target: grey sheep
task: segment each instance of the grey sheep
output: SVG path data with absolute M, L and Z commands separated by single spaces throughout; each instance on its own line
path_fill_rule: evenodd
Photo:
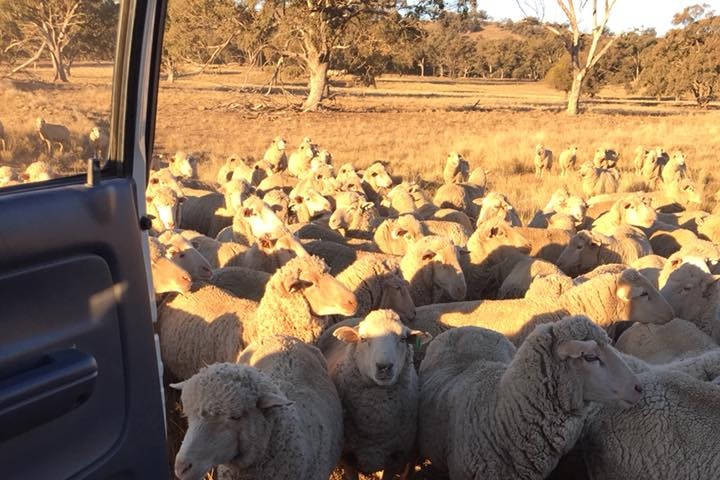
M 391 479 L 397 474 L 406 473 L 411 467 L 416 438 L 419 391 L 418 379 L 413 362 L 413 345 L 423 345 L 431 338 L 422 332 L 410 329 L 401 322 L 399 316 L 393 310 L 376 310 L 369 314 L 355 326 L 342 325 L 329 329 L 317 343 L 327 359 L 330 375 L 336 386 L 343 406 L 345 438 L 342 459 L 347 479 L 358 479 L 357 471 L 367 475 L 383 469 L 382 479 Z
M 241 358 L 246 364 L 221 363 L 209 366 L 188 380 L 172 386 L 182 390 L 181 399 L 189 427 L 175 461 L 175 473 L 180 480 L 199 480 L 213 467 L 218 466 L 218 478 L 245 478 L 266 479 L 299 478 L 310 480 L 327 480 L 340 456 L 343 436 L 341 406 L 337 392 L 329 377 L 324 359 L 317 349 L 291 337 L 275 336 L 249 346 Z
M 472 480 L 481 478 L 538 480 L 545 479 L 581 436 L 585 420 L 589 418 L 595 402 L 628 408 L 640 399 L 642 390 L 636 377 L 611 345 L 606 333 L 585 316 L 565 317 L 557 323 L 537 327 L 508 363 L 501 352 L 509 347 L 502 346 L 494 358 L 485 358 L 473 351 L 459 350 L 456 345 L 445 340 L 446 333 L 434 339 L 420 368 L 421 395 L 419 441 L 421 455 L 448 472 L 453 480 Z M 496 348 L 500 341 L 489 338 Z

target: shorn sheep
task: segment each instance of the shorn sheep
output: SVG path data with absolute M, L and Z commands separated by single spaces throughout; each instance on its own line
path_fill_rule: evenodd
M 341 405 L 335 388 L 328 374 L 325 360 L 317 349 L 291 337 L 274 336 L 249 346 L 240 359 L 248 364 L 219 363 L 209 366 L 188 380 L 171 386 L 181 390 L 183 410 L 188 419 L 188 430 L 175 460 L 175 473 L 180 480 L 200 480 L 212 468 L 218 465 L 218 478 L 327 480 L 340 456 L 343 438 Z
M 401 323 L 398 315 L 393 310 L 375 310 L 368 315 L 356 326 L 342 326 L 329 330 L 318 343 L 327 360 L 329 372 L 336 386 L 343 406 L 345 439 L 342 458 L 347 479 L 358 480 L 357 472 L 367 475 L 383 469 L 383 479 L 392 480 L 396 474 L 405 473 L 409 470 L 415 444 L 419 390 L 417 375 L 413 363 L 413 345 L 426 343 L 432 338 L 422 332 L 410 329 Z
M 557 323 L 537 326 L 510 361 L 504 354 L 510 347 L 503 338 L 494 338 L 481 329 L 445 332 L 432 342 L 420 367 L 421 392 L 419 438 L 420 454 L 442 469 L 446 469 L 453 480 L 476 480 L 480 478 L 540 480 L 549 476 L 564 453 L 569 452 L 581 435 L 594 403 L 617 405 L 626 408 L 641 400 L 642 390 L 639 381 L 612 346 L 606 333 L 585 316 L 566 317 Z M 464 349 L 455 337 L 461 335 L 484 336 L 488 346 L 478 349 Z M 463 339 L 469 345 L 474 346 L 471 341 Z
M 543 177 L 545 171 L 550 171 L 552 167 L 553 155 L 552 151 L 545 148 L 542 144 L 538 144 L 535 148 L 535 153 L 533 161 L 533 164 L 535 168 L 535 176 L 539 178 Z
M 60 154 L 64 153 L 64 147 L 69 146 L 70 138 L 70 132 L 68 128 L 62 125 L 47 123 L 43 118 L 39 117 L 36 120 L 36 129 L 40 138 L 47 148 L 48 155 L 52 155 L 52 145 L 55 144 L 59 145 L 60 149 Z

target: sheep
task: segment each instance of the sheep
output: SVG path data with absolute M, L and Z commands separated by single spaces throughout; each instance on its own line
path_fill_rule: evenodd
M 522 255 L 519 261 L 515 262 L 513 267 L 504 277 L 498 291 L 498 299 L 523 298 L 535 278 L 551 276 L 564 276 L 563 272 L 555 265 L 547 261 Z
M 509 361 L 503 352 L 509 349 L 502 338 L 482 338 L 475 343 L 491 344 L 479 350 L 466 348 L 454 338 L 460 335 L 456 332 L 445 332 L 431 343 L 419 371 L 421 394 L 419 417 L 419 447 L 421 456 L 430 459 L 433 465 L 448 471 L 451 479 L 468 480 L 483 478 L 544 479 L 552 472 L 563 454 L 567 453 L 582 435 L 584 423 L 590 417 L 594 403 L 629 407 L 641 399 L 642 391 L 638 379 L 611 345 L 606 333 L 585 316 L 571 316 L 552 324 L 538 326 Z M 473 329 L 462 331 L 463 336 L 487 334 Z M 496 350 L 488 355 L 483 351 Z
M 343 192 L 342 196 L 350 198 L 350 200 L 344 200 L 342 205 L 338 204 L 335 210 L 329 218 L 328 225 L 331 229 L 338 231 L 344 236 L 348 236 L 358 238 L 370 238 L 374 229 L 378 222 L 378 213 L 374 203 L 366 201 L 362 196 L 354 192 Z
M 678 228 L 670 231 L 658 230 L 652 233 L 649 239 L 653 250 L 657 254 L 667 258 L 681 249 L 683 245 L 687 245 L 697 241 L 698 237 L 691 231 L 682 228 Z
M 257 196 L 249 196 L 243 203 L 243 207 L 240 214 L 250 226 L 251 232 L 256 239 L 267 235 L 275 236 L 278 232 L 285 231 L 286 227 L 269 206 Z
M 357 260 L 347 268 L 337 275 L 335 278 L 355 294 L 358 305 L 356 315 L 363 318 L 371 311 L 379 309 L 390 309 L 396 312 L 402 320 L 408 322 L 415 316 L 415 305 L 410 295 L 408 282 L 404 279 L 396 262 L 370 257 L 364 257 Z
M 177 151 L 170 159 L 168 166 L 169 170 L 176 178 L 189 179 L 198 179 L 198 174 L 197 170 L 198 164 L 198 160 L 196 156 L 190 155 L 182 151 Z
M 358 306 L 356 296 L 328 273 L 328 268 L 324 261 L 315 256 L 304 256 L 290 260 L 273 275 L 266 286 L 266 291 L 256 311 L 254 321 L 256 332 L 255 337 L 258 338 L 280 333 L 294 336 L 306 342 L 314 342 L 328 325 L 327 315 L 353 316 Z
M 417 210 L 417 206 L 412 192 L 419 188 L 417 184 L 413 182 L 402 182 L 390 189 L 381 205 L 386 209 L 388 214 L 394 216 L 406 214 L 414 214 Z
M 36 161 L 27 166 L 21 177 L 25 183 L 29 183 L 40 182 L 50 180 L 56 177 L 56 174 L 52 167 L 45 161 Z
M 473 219 L 477 218 L 479 210 L 478 206 L 473 200 L 480 198 L 484 194 L 484 190 L 473 185 L 467 184 L 444 184 L 437 189 L 432 202 L 438 209 L 454 209 L 463 212 L 469 217 Z
M 191 242 L 175 231 L 167 230 L 160 235 L 158 239 L 166 248 L 164 254 L 191 275 L 192 280 L 202 282 L 210 280 L 213 275 L 211 266 L 206 258 L 193 246 Z
M 552 151 L 545 148 L 542 144 L 538 144 L 535 148 L 534 155 L 533 164 L 535 168 L 535 176 L 539 178 L 543 177 L 545 171 L 550 172 L 552 167 L 553 155 Z
M 614 150 L 602 148 L 598 148 L 595 153 L 593 160 L 593 166 L 597 168 L 606 169 L 611 169 L 615 168 L 619 159 L 619 154 Z
M 686 209 L 697 209 L 703 200 L 702 195 L 702 189 L 697 186 L 693 181 L 688 178 L 684 178 L 670 183 L 663 186 L 663 192 L 664 196 L 655 198 L 659 206 L 655 208 L 661 208 L 665 205 L 677 204 Z
M 547 228 L 550 224 L 554 216 L 558 214 L 569 217 L 572 221 L 574 227 L 580 225 L 584 222 L 588 207 L 585 201 L 580 197 L 575 195 L 571 195 L 565 187 L 554 191 L 546 206 L 542 210 L 537 212 L 533 218 L 527 225 L 531 227 L 542 228 Z
M 638 194 L 628 194 L 615 202 L 608 212 L 596 218 L 592 225 L 592 230 L 599 233 L 607 235 L 613 235 L 616 229 L 621 226 L 626 225 L 639 227 L 647 229 L 653 226 L 657 220 L 657 213 L 650 205 L 649 199 Z
M 563 177 L 567 176 L 567 173 L 574 170 L 576 165 L 578 148 L 577 146 L 571 146 L 565 150 L 559 155 L 558 162 L 560 170 L 560 175 Z
M 662 325 L 643 324 L 639 323 L 633 325 L 622 333 L 614 346 L 621 352 L 631 355 L 651 364 L 664 364 L 674 361 L 697 356 L 707 351 L 718 348 L 718 344 L 709 336 L 692 323 L 677 317 L 671 321 Z
M 579 168 L 579 173 L 582 180 L 582 190 L 586 197 L 591 197 L 595 195 L 607 193 L 613 193 L 617 192 L 619 185 L 619 173 L 615 170 L 598 169 L 590 162 L 586 162 Z
M 396 219 L 385 219 L 376 229 L 373 238 L 381 252 L 396 255 L 403 255 L 406 253 L 408 244 L 422 237 L 425 233 L 423 228 L 421 222 L 411 215 L 402 215 Z
M 220 187 L 219 191 L 224 195 L 225 209 L 224 214 L 232 216 L 240 211 L 244 202 L 252 193 L 252 188 L 244 179 L 234 178 L 229 181 Z
M 296 150 L 289 155 L 287 170 L 289 174 L 297 178 L 302 177 L 310 168 L 310 160 L 317 154 L 316 149 L 311 140 L 307 137 L 305 137 Z
M 668 184 L 677 182 L 688 177 L 687 168 L 685 161 L 687 156 L 680 151 L 675 151 L 662 169 L 661 176 L 663 183 Z
M 0 143 L 2 147 L 0 151 L 5 151 L 6 149 L 6 136 L 4 127 L 1 121 L 0 122 Z
M 423 345 L 432 338 L 422 332 L 410 329 L 401 322 L 398 314 L 391 310 L 384 309 L 371 312 L 355 326 L 338 326 L 329 330 L 318 343 L 327 360 L 330 375 L 337 388 L 343 407 L 345 439 L 341 463 L 346 471 L 346 478 L 358 479 L 357 471 L 366 475 L 383 469 L 382 479 L 394 479 L 396 474 L 408 473 L 415 448 L 419 394 L 418 378 L 413 363 L 413 344 Z
M 379 209 L 383 194 L 393 185 L 393 181 L 386 168 L 383 162 L 379 161 L 375 161 L 363 172 L 362 179 L 362 187 L 368 200 L 374 203 Z
M 444 183 L 465 183 L 468 181 L 469 165 L 462 155 L 455 151 L 453 151 L 448 154 L 443 173 Z
M 242 267 L 224 267 L 215 270 L 208 282 L 229 292 L 238 297 L 258 302 L 262 299 L 265 291 L 265 287 L 271 276 L 269 273 Z
M 549 297 L 553 298 L 557 298 L 575 285 L 572 278 L 564 274 L 539 275 L 533 279 L 525 294 L 524 298 L 545 298 Z
M 310 164 L 310 170 L 312 171 L 316 170 L 325 165 L 332 166 L 332 155 L 328 150 L 324 149 L 318 152 L 317 155 L 312 158 Z
M 210 238 L 200 234 L 191 234 L 196 233 L 189 230 L 183 230 L 180 234 L 190 241 L 194 248 L 200 252 L 208 261 L 213 269 L 221 268 L 231 266 L 241 266 L 244 260 L 244 256 L 248 249 L 248 246 L 240 243 L 226 241 L 222 242 Z
M 635 150 L 635 156 L 633 160 L 633 164 L 634 172 L 637 176 L 641 176 L 642 174 L 643 167 L 645 163 L 645 159 L 651 154 L 651 151 L 647 149 L 642 146 L 638 146 Z
M 168 187 L 159 186 L 146 190 L 146 214 L 151 220 L 151 227 L 154 232 L 160 233 L 166 230 L 175 228 L 182 220 L 182 204 L 184 201 L 184 197 L 178 197 L 176 193 Z
M 663 296 L 674 309 L 677 316 L 692 322 L 702 331 L 720 343 L 720 316 L 717 311 L 717 307 L 720 300 L 720 285 L 718 277 L 707 272 L 702 268 L 689 262 L 681 265 L 668 276 L 660 291 Z
M 185 198 L 183 187 L 175 176 L 171 172 L 169 168 L 163 168 L 158 170 L 152 170 L 149 175 L 148 181 L 147 190 L 151 190 L 157 187 L 166 187 L 172 189 L 179 198 Z
M 629 267 L 637 270 L 657 288 L 659 288 L 659 276 L 664 267 L 667 262 L 667 259 L 657 254 L 650 254 L 642 257 L 630 263 Z
M 653 150 L 649 150 L 646 154 L 642 166 L 640 170 L 640 174 L 649 186 L 652 188 L 656 187 L 661 180 L 661 172 L 665 162 L 665 155 L 660 148 Z
M 555 263 L 572 238 L 574 234 L 566 230 L 555 228 L 514 227 L 514 231 L 526 239 L 530 247 L 528 255 L 539 258 L 550 262 Z
M 295 188 L 291 191 L 289 196 L 290 200 L 290 211 L 295 214 L 295 220 L 299 223 L 305 223 L 332 212 L 332 204 L 321 193 L 313 188 L 308 187 L 301 189 Z
M 95 126 L 89 131 L 88 137 L 94 158 L 101 159 L 108 155 L 109 138 L 107 133 L 99 127 Z
M 271 165 L 273 171 L 277 173 L 283 171 L 288 168 L 288 160 L 285 152 L 286 144 L 285 140 L 279 136 L 274 138 L 271 144 L 264 153 L 263 158 L 264 161 Z
M 439 302 L 445 295 L 456 301 L 464 299 L 466 294 L 466 285 L 463 271 L 459 263 L 457 248 L 449 239 L 439 236 L 427 236 L 414 241 L 409 245 L 406 253 L 399 262 L 403 277 L 410 283 L 410 291 L 414 304 L 418 306 Z
M 635 270 L 627 269 L 621 273 L 599 275 L 582 284 L 572 288 L 556 298 L 534 297 L 521 299 L 472 301 L 416 307 L 416 316 L 409 326 L 428 332 L 435 336 L 448 327 L 467 326 L 479 326 L 494 330 L 505 335 L 518 346 L 536 325 L 556 321 L 567 315 L 587 315 L 600 326 L 608 328 L 617 322 L 627 320 L 661 324 L 670 321 L 674 316 L 673 309 L 653 286 Z
M 557 260 L 557 264 L 562 271 L 572 276 L 580 275 L 588 272 L 599 265 L 611 263 L 629 263 L 643 256 L 652 254 L 652 249 L 647 239 L 643 236 L 632 231 L 623 232 L 619 230 L 614 238 L 592 231 L 583 230 L 574 236 Z
M 232 218 L 228 215 L 224 208 L 225 204 L 225 199 L 223 195 L 217 192 L 202 190 L 192 190 L 183 188 L 186 199 L 182 204 L 181 218 L 179 224 L 181 229 L 194 230 L 210 237 L 214 237 L 224 228 L 232 223 Z M 217 213 L 224 214 L 219 217 Z
M 192 279 L 190 274 L 170 259 L 166 257 L 166 251 L 165 246 L 153 237 L 148 237 L 149 251 L 149 257 L 153 283 L 154 292 L 158 295 L 166 293 L 186 293 L 190 291 L 192 287 Z
M 281 190 L 272 190 L 264 195 L 262 200 L 267 204 L 276 215 L 283 223 L 288 224 L 289 217 L 290 199 L 288 195 Z
M 514 208 L 509 202 L 506 196 L 497 192 L 488 192 L 484 198 L 473 199 L 473 203 L 481 206 L 480 211 L 477 217 L 477 225 L 481 224 L 489 219 L 499 219 L 504 221 L 513 226 L 521 226 L 522 224 Z
M 218 478 L 250 478 L 265 479 L 298 478 L 313 480 L 327 480 L 340 456 L 343 436 L 341 406 L 337 392 L 328 374 L 325 360 L 317 349 L 291 337 L 276 336 L 249 346 L 242 357 L 245 364 L 222 363 L 208 366 L 188 380 L 171 386 L 182 391 L 181 400 L 189 427 L 174 463 L 175 473 L 180 480 L 194 480 L 202 477 L 213 467 L 218 465 Z
M 273 273 L 295 257 L 307 256 L 308 254 L 298 239 L 288 231 L 283 230 L 273 234 L 266 234 L 257 238 L 255 243 L 246 251 L 240 263 L 240 266 L 269 273 Z
M 605 479 L 656 478 L 715 479 L 720 468 L 720 451 L 716 440 L 720 422 L 718 415 L 720 407 L 720 387 L 711 383 L 698 380 L 678 372 L 653 371 L 639 374 L 643 392 L 642 399 L 629 409 L 621 410 L 607 406 L 592 416 L 585 428 L 580 447 L 591 478 Z
M 216 182 L 221 185 L 226 183 L 234 177 L 234 172 L 237 166 L 244 165 L 244 161 L 237 154 L 231 154 L 220 167 L 216 176 Z M 246 177 L 245 180 L 249 180 Z
M 41 116 L 36 119 L 36 130 L 41 140 L 47 148 L 47 154 L 52 156 L 52 145 L 55 144 L 59 145 L 60 149 L 60 154 L 62 155 L 66 146 L 69 147 L 70 139 L 70 132 L 68 128 L 63 125 L 47 123 Z
M 8 186 L 17 185 L 20 183 L 20 177 L 17 171 L 13 167 L 7 166 L 0 166 L 0 188 Z

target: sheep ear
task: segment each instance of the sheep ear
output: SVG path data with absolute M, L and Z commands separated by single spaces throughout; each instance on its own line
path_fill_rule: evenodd
M 358 343 L 361 339 L 361 338 L 356 328 L 351 327 L 347 326 L 343 326 L 338 328 L 333 332 L 333 336 L 339 340 L 345 343 Z
M 595 351 L 597 348 L 597 343 L 593 340 L 582 341 L 578 340 L 572 340 L 564 342 L 558 344 L 556 351 L 560 359 L 564 360 L 568 358 L 572 358 L 576 359 L 581 357 L 585 353 Z
M 294 293 L 305 289 L 313 285 L 313 283 L 308 281 L 296 278 L 286 282 L 285 287 L 286 287 L 286 291 L 290 293 Z
M 159 179 L 155 177 L 154 178 L 150 178 L 149 183 L 152 184 L 157 184 L 159 183 Z
M 639 297 L 644 291 L 642 287 L 629 285 L 627 284 L 621 284 L 616 291 L 617 297 L 626 302 L 629 302 L 631 299 Z
M 428 343 L 433 338 L 431 334 L 422 331 L 416 330 L 409 330 L 406 337 L 406 342 L 409 344 L 419 348 L 419 347 Z
M 472 200 L 472 204 L 473 203 L 477 205 L 482 206 L 483 204 L 484 198 L 476 198 Z
M 149 195 L 146 195 L 146 202 L 148 202 L 148 203 L 153 201 L 153 196 Z
M 294 403 L 284 395 L 280 394 L 265 393 L 259 397 L 256 404 L 258 409 L 265 410 L 276 407 L 288 406 Z
M 180 203 L 184 203 L 186 201 L 186 197 L 182 196 L 177 198 L 179 204 Z
M 435 258 L 437 253 L 431 250 L 426 250 L 422 255 L 421 259 L 424 261 L 429 261 Z
M 399 227 L 392 230 L 391 233 L 392 238 L 397 239 L 405 236 L 408 232 L 407 230 Z
M 368 210 L 374 207 L 374 203 L 370 202 L 366 202 L 361 205 L 362 210 Z
M 169 384 L 170 387 L 176 390 L 180 391 L 184 388 L 187 383 L 187 380 L 184 381 L 175 383 L 173 383 Z
M 707 283 L 704 287 L 703 294 L 703 298 L 711 298 L 716 289 L 716 286 L 720 283 L 718 283 L 720 280 L 720 276 L 713 276 L 713 279 L 707 282 Z

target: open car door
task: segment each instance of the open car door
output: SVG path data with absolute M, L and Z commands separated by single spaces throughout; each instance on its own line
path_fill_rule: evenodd
M 141 229 L 149 151 L 152 144 L 158 60 L 163 15 L 154 0 L 109 2 L 118 9 L 119 25 L 112 88 L 112 107 L 108 131 L 107 161 L 98 162 L 85 174 L 77 174 L 38 183 L 25 183 L 0 190 L 0 478 L 20 480 L 82 478 L 133 479 L 168 479 L 163 405 L 153 326 L 154 307 L 151 297 L 146 235 Z M 0 111 L 6 120 L 19 112 Z

